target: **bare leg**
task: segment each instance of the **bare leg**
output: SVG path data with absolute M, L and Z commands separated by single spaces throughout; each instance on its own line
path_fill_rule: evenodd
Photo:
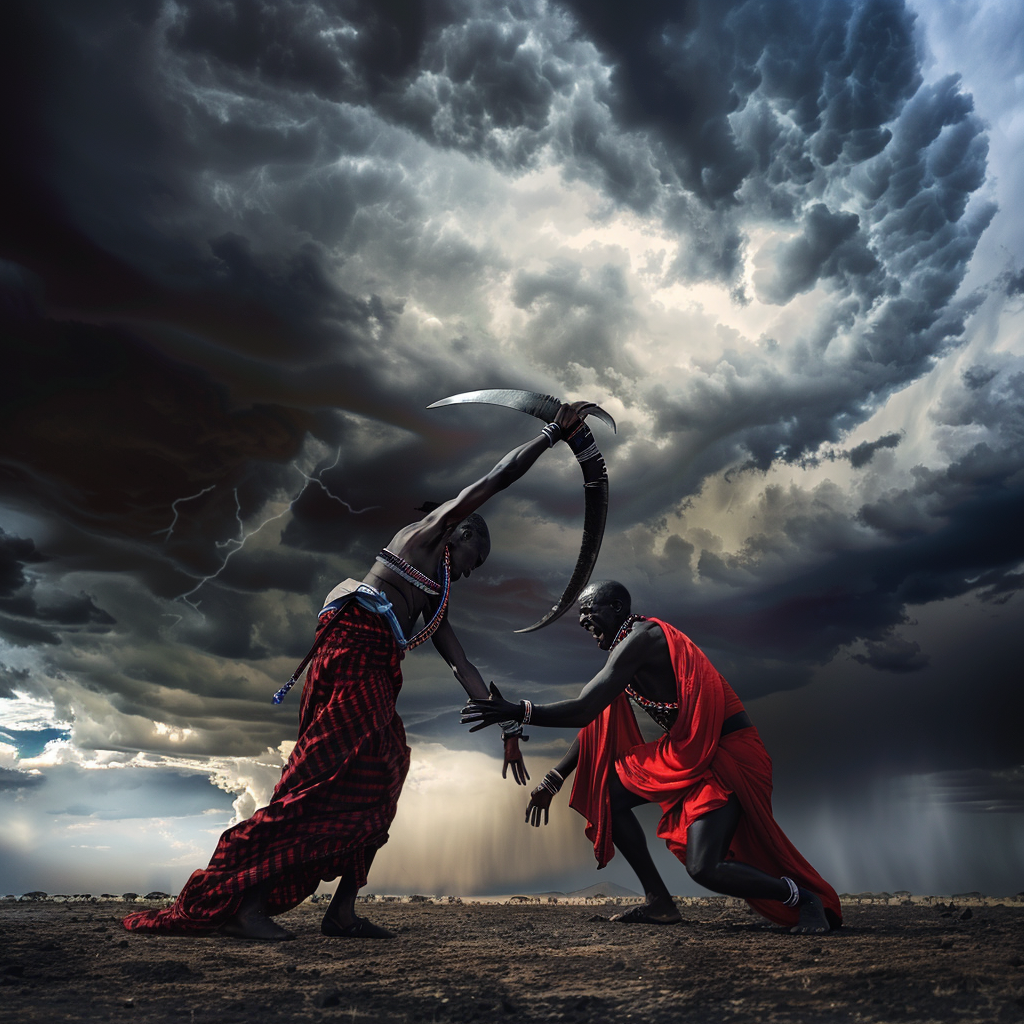
M 235 915 L 220 927 L 219 932 L 227 936 L 253 940 L 281 941 L 294 939 L 294 935 L 273 921 L 267 912 L 267 902 L 270 889 L 269 883 L 247 890 Z
M 321 923 L 321 934 L 332 937 L 361 938 L 394 938 L 393 933 L 357 916 L 354 908 L 358 887 L 353 879 L 343 875 L 339 880 L 338 886 Z M 367 871 L 371 863 L 376 851 L 367 855 Z
M 727 859 L 729 846 L 739 821 L 741 807 L 733 793 L 726 804 L 694 821 L 687 832 L 687 871 L 697 883 L 716 892 L 741 898 L 784 901 L 791 895 L 787 883 L 747 864 Z M 821 934 L 830 930 L 819 896 L 800 887 L 799 923 L 790 930 L 798 934 Z
M 647 801 L 626 789 L 616 775 L 610 775 L 609 786 L 614 844 L 635 872 L 645 893 L 645 905 L 615 916 L 611 919 L 629 922 L 673 923 L 681 921 L 679 912 L 651 857 L 643 830 L 632 809 Z
M 330 919 L 340 927 L 346 927 L 354 924 L 356 917 L 354 910 L 355 898 L 359 890 L 353 881 L 344 876 L 339 879 L 338 885 L 324 917 Z

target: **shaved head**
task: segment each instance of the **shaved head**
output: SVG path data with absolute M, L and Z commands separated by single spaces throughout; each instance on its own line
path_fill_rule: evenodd
M 630 613 L 631 603 L 631 596 L 627 588 L 619 582 L 612 580 L 607 580 L 589 583 L 581 593 L 579 599 L 580 604 L 592 604 L 596 602 L 606 604 L 616 601 L 621 604 L 626 615 Z

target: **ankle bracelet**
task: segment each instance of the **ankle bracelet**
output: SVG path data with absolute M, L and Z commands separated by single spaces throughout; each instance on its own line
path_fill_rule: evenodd
M 784 876 L 780 879 L 788 885 L 790 892 L 789 897 L 782 901 L 784 906 L 793 907 L 798 906 L 800 899 L 800 891 L 798 886 L 795 881 L 791 878 Z

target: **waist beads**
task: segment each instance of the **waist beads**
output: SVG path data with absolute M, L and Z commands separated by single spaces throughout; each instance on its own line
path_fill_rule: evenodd
M 639 706 L 665 731 L 669 731 L 676 720 L 679 710 L 679 704 L 653 701 L 637 693 L 631 686 L 626 686 L 625 691 L 627 696 Z

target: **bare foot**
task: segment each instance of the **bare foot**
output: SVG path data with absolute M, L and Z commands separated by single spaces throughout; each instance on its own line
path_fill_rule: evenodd
M 620 923 L 657 924 L 663 925 L 681 923 L 682 919 L 673 901 L 653 901 L 633 907 L 626 911 L 612 916 L 609 920 Z
M 789 929 L 792 934 L 821 934 L 828 933 L 831 929 L 824 912 L 823 904 L 817 895 L 804 888 L 800 888 L 799 919 L 797 925 Z
M 285 941 L 294 939 L 294 934 L 283 928 L 265 914 L 254 910 L 241 909 L 237 914 L 222 925 L 219 930 L 222 935 L 250 940 L 275 941 Z
M 361 938 L 370 938 L 379 939 L 395 937 L 393 933 L 362 918 L 353 915 L 352 920 L 343 924 L 329 914 L 325 914 L 321 922 L 321 934 L 330 937 Z

